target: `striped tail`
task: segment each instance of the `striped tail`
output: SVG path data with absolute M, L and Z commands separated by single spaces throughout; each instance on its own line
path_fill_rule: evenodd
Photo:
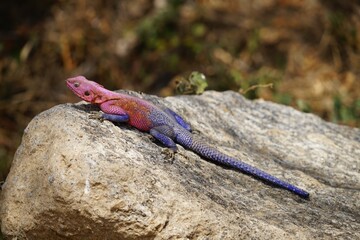
M 209 146 L 203 142 L 193 138 L 192 136 L 191 139 L 184 137 L 184 142 L 180 141 L 183 139 L 177 139 L 178 143 L 189 148 L 198 154 L 208 159 L 222 164 L 238 170 L 270 183 L 278 187 L 283 188 L 296 194 L 305 199 L 309 198 L 309 193 L 291 184 L 277 178 L 265 172 L 250 165 L 240 161 L 222 153 L 215 149 Z

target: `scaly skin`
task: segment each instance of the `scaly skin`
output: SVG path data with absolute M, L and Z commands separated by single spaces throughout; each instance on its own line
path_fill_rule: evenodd
M 176 151 L 176 142 L 185 147 L 208 159 L 241 171 L 279 187 L 286 189 L 298 195 L 303 198 L 309 198 L 309 193 L 295 186 L 277 178 L 265 172 L 220 152 L 214 148 L 195 138 L 190 132 L 190 126 L 178 115 L 170 109 L 162 109 L 145 100 L 132 96 L 126 94 L 122 94 L 107 90 L 102 86 L 95 82 L 88 80 L 82 76 L 66 79 L 67 86 L 79 97 L 84 100 L 93 104 L 97 104 L 103 112 L 102 118 L 115 122 L 126 122 L 140 130 L 148 132 L 166 146 Z

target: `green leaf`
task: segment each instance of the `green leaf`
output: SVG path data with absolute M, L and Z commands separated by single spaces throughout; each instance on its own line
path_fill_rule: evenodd
M 196 71 L 195 71 L 191 73 L 189 77 L 189 81 L 191 85 L 195 91 L 196 94 L 200 94 L 203 93 L 208 85 L 206 78 L 204 74 Z

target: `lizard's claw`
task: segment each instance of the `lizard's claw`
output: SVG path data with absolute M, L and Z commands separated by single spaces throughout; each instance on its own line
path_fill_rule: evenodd
M 91 119 L 95 119 L 100 121 L 102 122 L 104 121 L 103 114 L 101 112 L 93 111 L 91 112 L 90 113 L 89 118 Z

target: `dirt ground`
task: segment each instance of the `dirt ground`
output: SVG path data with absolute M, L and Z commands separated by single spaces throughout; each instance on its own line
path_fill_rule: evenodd
M 247 1 L 239 0 L 206 0 L 188 1 L 176 0 L 88 1 L 46 0 L 24 1 L 20 4 L 7 0 L 0 2 L 0 182 L 5 179 L 12 159 L 27 123 L 37 114 L 57 104 L 78 101 L 66 88 L 64 82 L 67 77 L 81 74 L 104 85 L 110 89 L 129 89 L 164 96 L 177 94 L 176 86 L 193 71 L 199 71 L 206 75 L 209 85 L 208 89 L 237 91 L 252 99 L 261 98 L 292 106 L 300 110 L 316 114 L 326 120 L 355 127 L 360 127 L 360 5 L 356 1 L 286 0 Z

